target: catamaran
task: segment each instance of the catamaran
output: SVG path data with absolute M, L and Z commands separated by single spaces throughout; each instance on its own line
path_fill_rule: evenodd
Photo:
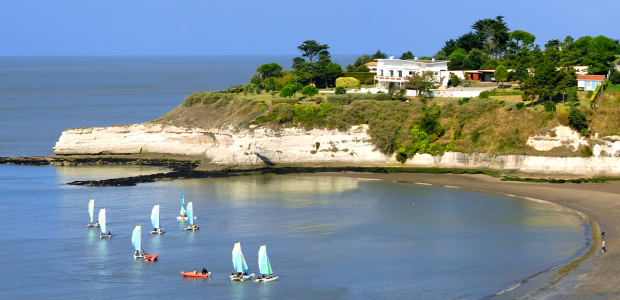
M 266 251 L 266 246 L 264 245 L 260 247 L 258 255 L 259 271 L 260 269 L 258 279 L 254 280 L 254 282 L 267 282 L 274 281 L 278 280 L 279 276 L 274 277 L 268 257 Z
M 107 228 L 106 223 L 106 211 L 105 209 L 101 209 L 99 213 L 99 219 L 100 227 L 101 231 L 100 238 L 111 238 L 112 236 L 110 232 L 110 234 L 106 233 Z
M 134 254 L 134 258 L 142 258 L 143 256 L 141 250 L 141 226 L 136 226 L 132 234 L 132 243 L 136 252 Z
M 229 277 L 231 281 L 246 281 L 250 279 L 256 275 L 253 273 L 249 273 L 248 267 L 246 262 L 241 251 L 240 243 L 235 243 L 232 253 L 232 260 L 234 267 L 234 274 L 230 275 Z
M 90 223 L 86 226 L 89 227 L 99 227 L 99 224 L 93 224 L 94 210 L 94 199 L 91 199 L 89 203 L 89 207 Z
M 187 217 L 189 222 L 189 226 L 184 230 L 192 230 L 194 231 L 199 229 L 199 228 L 195 223 L 195 221 L 193 215 L 193 207 L 192 202 L 188 202 L 187 207 Z
M 187 212 L 185 208 L 184 195 L 184 193 L 183 192 L 181 196 L 181 200 L 182 206 L 180 212 L 180 216 L 177 216 L 177 219 L 180 220 L 187 220 Z M 196 219 L 195 215 L 193 218 Z
M 163 228 L 161 227 L 160 226 L 160 220 L 159 205 L 155 205 L 152 211 L 151 219 L 154 230 L 150 232 L 153 234 L 161 234 L 165 232 Z

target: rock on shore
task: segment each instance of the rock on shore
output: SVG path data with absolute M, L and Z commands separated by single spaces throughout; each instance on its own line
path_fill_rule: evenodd
M 397 162 L 394 156 L 386 156 L 375 148 L 367 131 L 367 125 L 354 126 L 349 131 L 341 132 L 336 130 L 316 129 L 307 131 L 299 128 L 272 129 L 260 127 L 241 130 L 229 129 L 211 129 L 185 128 L 145 123 L 123 126 L 69 129 L 63 132 L 54 149 L 55 154 L 67 155 L 130 154 L 147 154 L 152 153 L 199 156 L 203 157 L 203 164 L 200 168 L 207 169 L 254 168 L 268 165 L 279 166 L 395 166 L 453 168 L 493 169 L 498 171 L 545 175 L 610 176 L 620 176 L 620 158 L 615 155 L 601 155 L 602 145 L 594 148 L 595 155 L 591 157 L 549 157 L 518 155 L 493 155 L 478 153 L 471 154 L 455 152 L 447 152 L 441 155 L 417 154 L 403 165 Z M 578 145 L 584 143 L 577 135 L 572 142 L 568 136 L 572 134 L 564 128 L 559 128 L 555 137 L 547 136 L 533 137 L 528 144 L 542 151 L 568 144 Z M 610 149 L 617 146 L 609 144 L 603 148 Z

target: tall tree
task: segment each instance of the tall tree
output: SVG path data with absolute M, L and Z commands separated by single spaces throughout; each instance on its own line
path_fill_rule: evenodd
M 454 70 L 458 70 L 463 69 L 463 63 L 465 60 L 468 54 L 465 49 L 460 48 L 456 50 L 452 52 L 452 53 L 449 57 L 450 62 L 448 64 L 449 69 Z
M 505 53 L 509 39 L 509 29 L 503 20 L 504 16 L 498 16 L 494 19 L 487 19 L 479 20 L 472 25 L 472 29 L 476 30 L 476 32 L 485 45 L 487 51 L 485 52 L 493 54 L 497 59 Z
M 261 65 L 256 71 L 260 73 L 263 79 L 264 79 L 277 76 L 282 69 L 282 67 L 276 63 L 274 62 L 275 63 L 270 63 Z
M 533 46 L 536 39 L 536 37 L 532 34 L 528 32 L 521 30 L 513 30 L 509 35 L 510 39 L 516 43 L 517 48 Z
M 466 70 L 477 70 L 481 69 L 483 64 L 488 60 L 488 57 L 483 52 L 478 49 L 472 49 L 467 55 L 463 62 L 463 69 Z
M 403 60 L 414 59 L 415 57 L 411 51 L 406 51 L 408 52 L 404 52 L 401 56 L 400 59 Z
M 328 49 L 329 49 L 329 46 L 325 44 L 320 44 L 315 40 L 307 40 L 297 47 L 302 54 L 301 56 L 307 58 L 310 64 L 314 64 L 316 59 L 322 55 L 326 56 L 330 56 Z
M 372 58 L 375 59 L 385 59 L 387 58 L 387 54 L 380 51 L 380 50 L 381 49 L 377 50 L 377 52 L 372 55 Z

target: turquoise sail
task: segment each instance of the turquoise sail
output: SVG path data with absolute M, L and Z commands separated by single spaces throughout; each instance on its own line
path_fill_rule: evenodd
M 181 216 L 185 216 L 186 214 L 185 203 L 184 198 L 184 194 L 183 192 L 181 196 L 182 208 L 181 206 L 180 214 Z
M 258 255 L 258 260 L 260 272 L 260 274 L 265 275 L 270 275 L 273 273 L 270 264 L 266 251 L 266 247 L 264 244 L 262 247 L 261 245 Z
M 155 228 L 159 228 L 160 227 L 159 214 L 159 205 L 155 205 L 152 211 L 151 219 L 153 227 Z
M 240 243 L 236 243 L 234 246 L 232 253 L 232 259 L 235 271 L 235 272 L 242 273 L 247 273 L 248 269 L 246 262 L 241 251 Z
M 90 221 L 91 225 L 93 223 L 94 211 L 94 199 L 91 199 L 89 203 L 89 209 Z
M 140 252 L 141 248 L 141 226 L 136 226 L 133 232 L 131 240 L 135 250 L 139 252 Z
M 193 207 L 192 202 L 188 202 L 187 207 L 187 216 L 189 223 L 191 226 L 195 225 L 195 221 L 193 217 Z
M 101 232 L 104 234 L 107 234 L 106 229 L 107 231 L 106 220 L 106 213 L 105 209 L 101 209 L 99 213 L 99 219 Z

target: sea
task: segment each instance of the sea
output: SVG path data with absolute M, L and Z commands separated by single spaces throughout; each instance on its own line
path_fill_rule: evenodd
M 531 201 L 495 194 L 396 182 L 316 175 L 258 175 L 208 179 L 182 179 L 139 184 L 131 187 L 94 187 L 67 185 L 69 181 L 104 179 L 165 172 L 160 166 L 41 166 L 0 165 L 0 299 L 44 298 L 73 299 L 94 298 L 157 299 L 206 297 L 216 299 L 378 299 L 382 298 L 421 299 L 481 299 L 508 289 L 519 292 L 518 284 L 575 259 L 588 250 L 590 227 L 576 212 L 548 203 Z M 151 121 L 180 104 L 190 92 L 222 90 L 233 84 L 244 84 L 262 63 L 276 62 L 289 69 L 293 55 L 271 56 L 166 56 L 0 57 L 0 157 L 53 155 L 53 147 L 64 128 L 116 125 Z M 258 249 L 265 244 L 274 275 L 280 276 L 278 281 L 268 283 L 230 282 L 233 245 L 239 242 L 251 272 L 258 272 Z M 88 202 L 95 199 L 95 221 L 99 210 L 105 207 L 111 239 L 99 239 L 99 228 L 89 228 Z M 131 234 L 136 226 L 142 226 L 142 249 L 160 255 L 157 262 L 146 262 L 134 258 Z M 176 220 L 181 208 L 181 192 L 192 203 L 199 231 L 185 231 L 188 222 Z M 160 221 L 167 233 L 150 235 L 152 206 L 161 206 Z M 186 279 L 179 272 L 205 268 L 212 272 L 212 278 Z M 355 55 L 334 55 L 333 60 L 343 65 L 354 62 Z

